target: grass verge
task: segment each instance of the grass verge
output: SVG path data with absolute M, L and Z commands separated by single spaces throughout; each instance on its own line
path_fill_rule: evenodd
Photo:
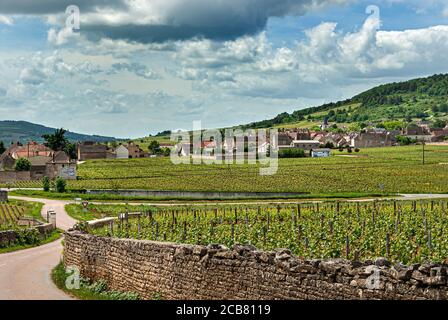
M 202 201 L 227 201 L 225 202 L 237 201 L 276 200 L 326 199 L 350 199 L 374 197 L 384 197 L 398 195 L 395 193 L 374 193 L 356 192 L 334 193 L 297 194 L 287 197 L 269 196 L 265 197 L 241 198 L 234 198 L 230 199 L 222 198 L 206 198 L 200 199 L 194 198 L 172 197 L 156 197 L 134 196 L 123 196 L 111 194 L 90 194 L 71 192 L 62 193 L 50 192 L 46 192 L 39 190 L 15 190 L 9 193 L 13 196 L 24 196 L 34 198 L 42 198 L 60 200 L 73 200 L 76 198 L 80 198 L 87 201 L 119 201 L 134 202 L 138 201 L 143 202 L 185 201 L 197 202 Z
M 139 300 L 139 296 L 134 293 L 124 292 L 109 290 L 106 282 L 100 281 L 92 283 L 87 279 L 81 278 L 79 282 L 79 289 L 68 289 L 66 285 L 68 277 L 72 276 L 72 273 L 67 273 L 64 266 L 61 261 L 52 271 L 51 277 L 53 281 L 59 289 L 65 292 L 71 296 L 77 298 L 81 300 Z
M 3 248 L 0 248 L 0 254 L 23 250 L 43 245 L 50 243 L 57 240 L 61 237 L 63 232 L 59 229 L 55 229 L 47 238 L 41 241 L 37 244 L 23 245 L 15 245 Z

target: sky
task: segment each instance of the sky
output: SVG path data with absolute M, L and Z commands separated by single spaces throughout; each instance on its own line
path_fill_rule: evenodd
M 122 137 L 144 137 L 164 130 L 191 129 L 193 122 L 200 120 L 204 128 L 225 127 L 270 118 L 278 114 L 347 98 L 380 84 L 448 72 L 448 0 L 438 0 L 206 0 L 1 0 L 0 8 L 0 120 L 23 120 L 54 127 L 63 127 L 75 132 Z M 65 12 L 70 4 L 79 7 L 79 31 L 72 15 Z

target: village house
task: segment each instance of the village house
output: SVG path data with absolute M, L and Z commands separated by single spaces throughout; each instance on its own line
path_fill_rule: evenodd
M 445 141 L 448 137 L 448 125 L 444 128 L 432 128 L 429 130 L 431 135 L 431 142 L 441 142 Z
M 312 140 L 310 130 L 306 129 L 293 129 L 288 131 L 287 132 L 287 133 L 292 140 Z
M 314 149 L 319 149 L 320 147 L 320 143 L 319 141 L 311 140 L 294 140 L 291 145 L 293 148 L 297 148 L 302 149 L 306 151 L 310 151 Z
M 431 142 L 433 138 L 430 131 L 426 126 L 410 125 L 409 126 L 405 128 L 401 131 L 401 135 L 417 141 Z
M 148 156 L 148 154 L 143 151 L 138 144 L 135 144 L 134 142 L 130 142 L 127 144 L 120 144 L 120 146 L 116 148 L 115 152 L 117 160 L 118 159 L 128 159 L 139 158 L 143 158 Z
M 292 141 L 293 143 L 293 138 L 286 132 L 279 132 L 277 141 L 279 148 L 284 147 L 291 147 Z
M 106 145 L 97 143 L 90 141 L 85 141 L 87 142 L 78 143 L 77 147 L 78 161 L 84 161 L 88 160 L 101 159 L 113 158 L 116 156 L 111 149 Z
M 39 180 L 46 176 L 51 179 L 59 177 L 69 180 L 76 179 L 76 161 L 72 161 L 68 155 L 62 151 L 54 151 L 43 145 L 34 142 L 30 142 L 23 146 L 16 144 L 11 145 L 0 157 L 0 182 L 7 182 L 19 180 Z M 14 170 L 16 161 L 21 158 L 25 158 L 29 160 L 31 164 L 31 167 L 29 171 L 21 172 L 17 172 Z
M 396 137 L 390 132 L 382 132 L 368 131 L 366 132 L 362 132 L 353 136 L 351 140 L 350 146 L 354 148 L 363 148 L 384 147 L 390 147 L 396 144 Z

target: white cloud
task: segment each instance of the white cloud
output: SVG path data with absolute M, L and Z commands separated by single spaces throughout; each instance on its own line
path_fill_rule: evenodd
M 68 40 L 74 39 L 79 37 L 79 33 L 72 31 L 72 29 L 68 28 L 64 28 L 60 30 L 57 30 L 53 28 L 52 28 L 48 30 L 47 37 L 49 43 L 56 46 L 60 46 L 65 44 L 70 41 Z
M 442 15 L 443 13 L 443 16 L 448 18 L 448 6 L 446 6 L 443 10 Z
M 14 21 L 12 17 L 6 16 L 4 15 L 0 15 L 0 24 L 10 25 L 8 26 L 10 26 L 14 24 Z

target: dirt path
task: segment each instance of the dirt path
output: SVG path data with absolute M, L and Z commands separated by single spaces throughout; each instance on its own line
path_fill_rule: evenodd
M 62 250 L 61 239 L 49 244 L 25 250 L 0 255 L 0 300 L 65 300 L 71 298 L 57 288 L 50 278 L 51 270 L 60 262 Z M 45 204 L 42 210 L 43 217 L 49 209 L 54 210 L 56 214 L 57 227 L 61 229 L 66 230 L 72 226 L 76 221 L 67 215 L 64 209 L 66 202 L 54 200 L 36 199 L 21 197 L 9 197 L 16 199 L 41 202 Z

